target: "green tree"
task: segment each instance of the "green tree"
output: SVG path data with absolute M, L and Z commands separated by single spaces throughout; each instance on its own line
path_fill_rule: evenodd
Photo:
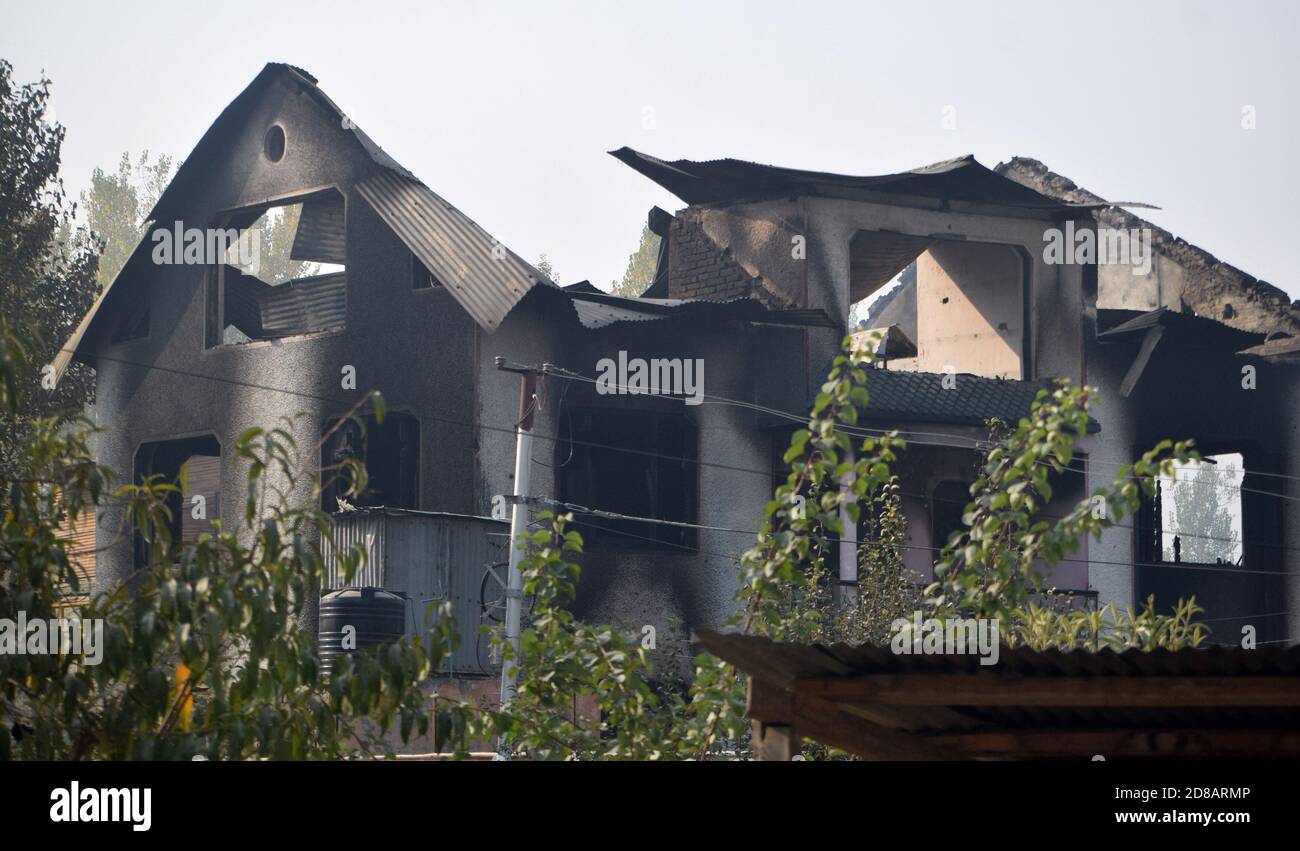
M 260 240 L 259 268 L 257 276 L 268 283 L 276 284 L 316 274 L 320 269 L 320 264 L 308 261 L 295 260 L 291 258 L 293 244 L 302 214 L 302 203 L 269 209 L 252 226 L 252 237 Z
M 627 267 L 620 281 L 611 282 L 611 293 L 626 297 L 635 297 L 640 295 L 652 284 L 656 270 L 661 238 L 650 231 L 648 225 L 643 227 L 637 250 L 630 255 Z
M 81 194 L 81 201 L 92 238 L 98 242 L 100 258 L 97 279 L 101 288 L 110 284 L 129 258 L 143 235 L 147 216 L 165 188 L 172 173 L 172 158 L 161 154 L 151 162 L 149 150 L 144 150 L 134 163 L 128 153 L 123 153 L 115 173 L 107 173 L 97 166 L 92 173 L 90 188 Z
M 554 268 L 552 263 L 545 252 L 543 252 L 535 265 L 536 269 L 549 280 L 555 283 L 559 283 L 558 277 L 558 273 Z
M 65 128 L 46 119 L 50 81 L 44 78 L 32 84 L 15 84 L 10 63 L 0 59 L 0 200 L 0 314 L 23 338 L 27 369 L 7 375 L 22 402 L 0 410 L 0 506 L 9 496 L 8 482 L 21 475 L 23 448 L 37 419 L 81 411 L 94 394 L 90 370 L 75 364 L 55 387 L 50 364 L 95 297 L 97 256 L 86 238 L 72 239 L 75 205 L 70 204 L 58 175 Z
M 1163 545 L 1165 558 L 1173 562 L 1173 537 L 1178 536 L 1180 543 L 1179 557 L 1182 562 L 1211 564 L 1217 561 L 1235 563 L 1242 555 L 1240 528 L 1241 517 L 1240 490 L 1244 474 L 1236 456 L 1220 456 L 1216 465 L 1206 462 L 1178 466 L 1176 470 L 1176 479 L 1159 479 L 1162 496 L 1162 505 L 1167 514 Z

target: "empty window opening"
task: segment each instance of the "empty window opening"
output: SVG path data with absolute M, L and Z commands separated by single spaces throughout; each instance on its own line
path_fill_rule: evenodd
M 343 328 L 346 314 L 346 274 L 344 200 L 338 192 L 330 190 L 294 202 L 246 208 L 230 214 L 220 226 L 238 237 L 230 240 L 223 261 L 212 270 L 208 300 L 208 346 L 227 345 Z
M 332 511 L 348 507 L 384 507 L 410 509 L 418 509 L 419 423 L 413 415 L 390 411 L 379 424 L 372 415 L 340 422 L 336 419 L 327 422 L 324 431 L 330 437 L 322 444 L 321 467 L 322 510 Z M 349 458 L 362 463 L 368 479 L 362 494 L 347 495 L 352 478 L 344 474 L 344 464 Z
M 884 329 L 894 326 L 906 339 L 915 343 L 917 331 L 917 265 L 914 259 L 887 284 L 881 287 L 860 300 L 852 303 L 850 310 L 850 326 L 855 331 L 865 331 L 869 329 Z
M 134 306 L 122 316 L 118 320 L 114 328 L 111 339 L 111 344 L 118 344 L 145 338 L 149 335 L 150 323 L 150 310 L 146 295 L 143 304 Z
M 185 483 L 180 492 L 169 494 L 165 502 L 172 518 L 170 532 L 173 544 L 190 545 L 195 544 L 201 534 L 215 532 L 214 522 L 219 519 L 221 506 L 221 455 L 219 442 L 212 435 L 142 444 L 136 454 L 134 468 L 135 483 L 142 484 L 151 476 L 160 476 L 163 483 L 179 482 L 183 468 Z M 137 569 L 148 565 L 149 547 L 143 536 L 136 534 L 134 560 Z
M 412 269 L 412 289 L 417 290 L 425 290 L 440 289 L 444 286 L 431 271 L 417 258 L 412 253 L 411 257 Z
M 965 507 L 972 499 L 970 491 L 970 483 L 961 481 L 944 481 L 935 486 L 932 503 L 932 536 L 933 546 L 940 549 L 947 545 L 951 536 L 955 533 L 964 531 L 966 527 L 962 520 Z
M 1160 545 L 1160 561 L 1171 563 L 1216 564 L 1240 564 L 1243 559 L 1242 530 L 1243 526 L 1242 489 L 1245 474 L 1243 456 L 1239 453 L 1205 456 L 1201 462 L 1176 463 L 1173 477 L 1157 477 Z
M 556 462 L 561 500 L 626 515 L 688 523 L 697 523 L 697 433 L 695 427 L 680 414 L 577 408 L 567 411 L 562 441 L 557 442 Z M 656 543 L 695 548 L 697 530 L 654 523 L 579 517 L 581 533 L 590 541 L 631 546 Z
M 284 156 L 287 145 L 286 135 L 283 128 L 279 125 L 273 125 L 268 130 L 264 138 L 264 154 L 270 162 L 279 162 Z
M 1210 643 L 1239 646 L 1248 629 L 1258 643 L 1285 641 L 1288 605 L 1284 579 L 1287 562 L 1282 535 L 1282 506 L 1275 490 L 1279 483 L 1258 477 L 1261 471 L 1247 469 L 1243 453 L 1230 452 L 1205 456 L 1201 462 L 1176 465 L 1172 476 L 1158 478 L 1155 498 L 1147 500 L 1138 516 L 1136 598 L 1141 603 L 1154 596 L 1156 609 L 1167 614 L 1178 601 L 1194 598 L 1204 611 L 1195 618 L 1207 627 Z M 1261 452 L 1250 461 L 1268 470 L 1276 469 L 1277 458 Z

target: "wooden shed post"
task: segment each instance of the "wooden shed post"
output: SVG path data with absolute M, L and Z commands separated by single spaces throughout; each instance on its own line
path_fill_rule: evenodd
M 747 711 L 752 720 L 752 742 L 755 759 L 766 761 L 789 761 L 801 752 L 801 738 L 794 723 L 793 696 L 788 691 L 766 684 L 751 675 L 748 685 Z

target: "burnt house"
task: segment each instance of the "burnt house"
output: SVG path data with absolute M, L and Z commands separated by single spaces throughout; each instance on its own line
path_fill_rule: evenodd
M 1235 463 L 1236 548 L 1191 548 L 1183 541 L 1228 537 L 1178 525 L 1200 515 L 1158 507 L 1084 547 L 1052 576 L 1056 587 L 1105 604 L 1196 594 L 1227 642 L 1248 622 L 1267 641 L 1294 635 L 1299 586 L 1285 555 L 1299 548 L 1294 373 L 1286 343 L 1297 320 L 1277 290 L 1210 262 L 1167 235 L 1155 239 L 1154 279 L 1096 263 L 1050 263 L 1043 254 L 1045 231 L 1066 227 L 1095 232 L 1121 211 L 1020 160 L 993 171 L 968 157 L 896 174 L 856 178 L 727 160 L 668 162 L 625 148 L 612 155 L 682 199 L 683 210 L 649 212 L 662 247 L 653 285 L 638 299 L 551 281 L 376 146 L 298 67 L 272 63 L 218 116 L 158 201 L 142 244 L 72 335 L 57 369 L 75 357 L 96 369 L 100 461 L 138 476 L 198 466 L 211 520 L 239 507 L 245 470 L 229 449 L 242 430 L 290 416 L 299 446 L 313 447 L 368 389 L 383 392 L 391 413 L 363 435 L 339 428 L 321 447 L 320 465 L 360 456 L 372 479 L 363 505 L 453 515 L 490 516 L 495 496 L 511 492 L 520 384 L 493 360 L 558 366 L 540 383 L 535 404 L 534 494 L 606 511 L 577 517 L 587 546 L 579 608 L 588 618 L 656 627 L 663 648 L 694 626 L 717 626 L 732 609 L 736 558 L 753 540 L 790 432 L 803 419 L 858 305 L 905 277 L 872 313 L 884 329 L 885 365 L 871 375 L 870 427 L 899 429 L 910 444 L 899 466 L 909 524 L 909 562 L 921 580 L 959 518 L 988 419 L 1022 417 L 1038 389 L 1058 376 L 1099 386 L 1104 402 L 1050 511 L 1076 502 L 1140 450 L 1163 437 L 1195 437 L 1205 452 Z M 621 359 L 703 364 L 702 404 L 685 404 L 681 394 L 603 393 L 595 378 L 603 362 Z M 97 588 L 121 581 L 140 565 L 115 508 L 103 507 L 98 518 Z M 190 227 L 241 234 L 226 250 L 171 263 L 158 246 Z

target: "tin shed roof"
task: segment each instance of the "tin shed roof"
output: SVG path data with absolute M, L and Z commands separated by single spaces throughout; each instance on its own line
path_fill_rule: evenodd
M 705 649 L 752 677 L 748 713 L 757 724 L 775 724 L 868 758 L 899 759 L 992 758 L 996 759 L 1122 757 L 1279 757 L 1300 755 L 1300 647 L 1214 648 L 1192 650 L 1050 651 L 1002 647 L 996 665 L 985 666 L 975 654 L 896 654 L 891 647 L 779 643 L 763 638 L 703 630 L 696 637 Z

